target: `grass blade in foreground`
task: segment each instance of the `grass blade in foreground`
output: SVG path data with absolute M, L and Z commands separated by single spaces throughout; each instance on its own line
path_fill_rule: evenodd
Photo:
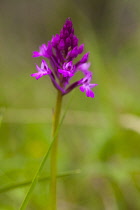
M 0 194 L 3 193 L 19 188 L 25 187 L 31 184 L 32 182 L 32 180 L 28 180 L 26 181 L 25 181 L 9 185 L 6 186 L 2 188 L 0 188 Z M 78 169 L 76 170 L 72 170 L 61 173 L 57 175 L 57 178 L 61 178 L 69 176 L 76 175 L 80 173 L 80 170 Z M 46 177 L 42 177 L 38 179 L 38 182 L 42 182 L 50 180 L 50 176 L 44 176 Z

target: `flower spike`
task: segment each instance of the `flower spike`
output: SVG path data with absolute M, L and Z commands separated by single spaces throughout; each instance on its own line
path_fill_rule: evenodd
M 67 19 L 59 34 L 53 35 L 51 40 L 47 44 L 43 44 L 39 47 L 39 51 L 34 51 L 33 53 L 33 57 L 38 57 L 43 56 L 41 57 L 47 58 L 50 64 L 50 69 L 48 66 L 45 60 L 42 60 L 41 66 L 40 68 L 37 64 L 36 67 L 38 72 L 33 74 L 31 74 L 31 76 L 36 78 L 37 79 L 41 78 L 43 76 L 49 75 L 53 84 L 55 88 L 62 92 L 62 96 L 68 93 L 78 86 L 80 86 L 80 91 L 85 92 L 87 97 L 94 97 L 94 92 L 90 89 L 96 86 L 96 84 L 92 84 L 90 83 L 92 78 L 92 73 L 89 71 L 90 63 L 88 63 L 89 52 L 84 54 L 81 59 L 75 63 L 74 60 L 76 58 L 81 54 L 83 53 L 84 49 L 84 44 L 78 45 L 79 40 L 75 34 L 74 33 L 73 23 L 72 22 L 70 18 L 67 18 Z M 71 84 L 71 80 L 79 70 L 84 76 L 83 78 Z

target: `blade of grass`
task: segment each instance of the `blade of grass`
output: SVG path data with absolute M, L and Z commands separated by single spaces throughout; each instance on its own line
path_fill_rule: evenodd
M 72 94 L 65 110 L 58 126 L 56 130 L 53 138 L 50 145 L 48 150 L 45 155 L 36 173 L 32 181 L 29 189 L 22 203 L 20 208 L 18 209 L 23 210 L 26 208 L 26 207 L 28 203 L 31 196 L 32 192 L 33 191 L 35 187 L 37 182 L 38 182 L 39 176 L 44 166 L 50 152 L 53 145 L 53 143 L 54 143 L 59 131 L 64 119 L 69 107 L 70 103 L 72 100 L 72 98 L 73 94 Z
M 28 180 L 26 181 L 17 183 L 5 186 L 6 187 L 0 188 L 0 193 L 8 192 L 9 191 L 19 188 L 25 187 L 31 184 L 32 182 L 32 180 Z M 73 175 L 79 174 L 80 172 L 80 171 L 78 168 L 77 170 L 73 170 L 64 172 L 57 175 L 57 178 L 61 178 Z M 38 182 L 42 182 L 47 181 L 50 179 L 50 176 L 44 176 L 46 177 L 42 177 L 38 179 Z

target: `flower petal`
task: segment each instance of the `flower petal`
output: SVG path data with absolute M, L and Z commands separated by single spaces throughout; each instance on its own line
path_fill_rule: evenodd
M 60 73 L 65 77 L 72 77 L 74 74 L 69 71 L 60 69 L 58 69 L 59 74 Z
M 87 88 L 86 91 L 86 96 L 89 97 L 94 98 L 94 93 L 91 89 Z
M 84 92 L 85 90 L 84 86 L 82 86 L 78 89 L 80 89 L 80 91 Z

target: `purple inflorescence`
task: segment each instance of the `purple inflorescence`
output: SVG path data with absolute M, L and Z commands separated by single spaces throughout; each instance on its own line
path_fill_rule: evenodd
M 85 92 L 87 97 L 94 97 L 94 92 L 90 89 L 96 86 L 98 84 L 92 84 L 90 83 L 92 79 L 92 73 L 88 70 L 90 66 L 90 63 L 86 62 L 88 61 L 89 53 L 84 54 L 82 58 L 74 64 L 73 60 L 84 51 L 84 44 L 78 46 L 78 38 L 74 35 L 74 31 L 72 22 L 70 18 L 68 18 L 59 34 L 54 35 L 52 38 L 47 44 L 43 44 L 39 47 L 39 51 L 37 51 L 33 52 L 33 57 L 39 57 L 41 56 L 48 59 L 50 63 L 51 68 L 49 68 L 45 60 L 42 60 L 40 68 L 37 64 L 36 68 L 38 72 L 36 73 L 31 74 L 31 76 L 36 78 L 37 79 L 38 79 L 43 76 L 48 75 L 49 75 L 50 78 L 53 84 L 56 88 L 57 89 L 61 91 L 63 95 L 67 94 L 71 91 L 76 87 L 80 86 L 80 91 Z M 84 76 L 83 78 L 73 83 L 70 83 L 71 78 L 79 71 L 82 72 Z

